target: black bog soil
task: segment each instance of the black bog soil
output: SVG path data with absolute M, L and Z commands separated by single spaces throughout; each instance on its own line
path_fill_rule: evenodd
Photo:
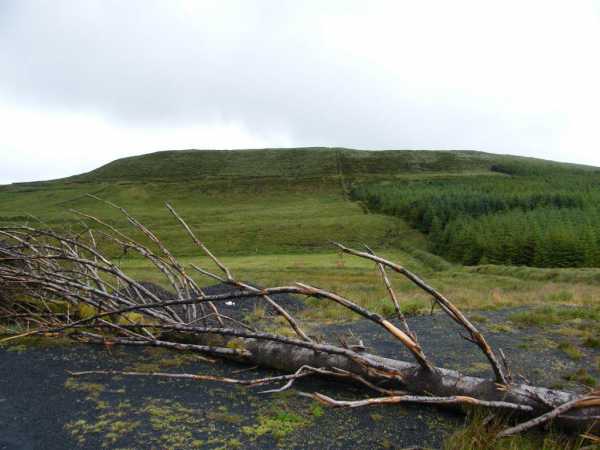
M 222 362 L 211 364 L 198 360 L 196 356 L 153 349 L 108 348 L 79 345 L 48 346 L 46 340 L 14 344 L 0 349 L 0 449 L 141 448 L 323 448 L 405 448 L 414 446 L 439 448 L 445 436 L 463 423 L 463 416 L 437 408 L 413 405 L 363 408 L 354 410 L 329 409 L 299 395 L 299 391 L 319 391 L 338 398 L 361 398 L 371 394 L 359 388 L 313 379 L 298 382 L 293 389 L 280 394 L 259 394 L 266 387 L 250 389 L 216 383 L 134 377 L 100 376 L 72 377 L 67 371 L 98 369 L 183 372 L 224 375 L 240 369 L 236 376 L 252 378 L 272 373 L 264 370 L 246 370 L 242 367 Z M 480 324 L 492 344 L 503 349 L 516 372 L 536 384 L 583 390 L 585 379 L 578 375 L 585 371 L 592 378 L 598 378 L 596 361 L 600 351 L 582 347 L 579 357 L 569 356 L 558 343 L 566 339 L 549 331 L 515 328 L 506 318 L 515 311 L 497 311 L 477 314 Z M 459 336 L 460 329 L 442 315 L 411 317 L 409 322 L 427 353 L 440 366 L 459 369 L 469 374 L 490 376 L 488 366 L 476 347 Z M 322 332 L 331 336 L 361 336 L 369 351 L 409 361 L 410 356 L 396 343 L 365 320 L 346 325 L 329 326 Z

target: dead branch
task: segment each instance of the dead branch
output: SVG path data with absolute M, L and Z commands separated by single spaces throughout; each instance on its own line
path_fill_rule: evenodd
M 413 338 L 379 315 L 368 310 L 336 294 L 314 287 L 300 283 L 295 283 L 304 290 L 299 293 L 320 298 L 325 298 L 333 301 L 345 307 L 359 315 L 381 326 L 393 336 L 402 342 L 407 349 L 412 353 L 417 361 L 425 370 L 432 371 L 434 366 L 431 366 L 421 348 Z
M 358 251 L 347 247 L 339 243 L 335 243 L 336 246 L 346 253 L 371 260 L 388 267 L 404 276 L 420 288 L 432 296 L 440 307 L 457 323 L 462 326 L 470 333 L 471 341 L 479 346 L 488 359 L 496 376 L 496 380 L 500 383 L 505 384 L 509 383 L 498 359 L 484 337 L 479 331 L 453 303 L 415 274 L 404 267 L 372 254 Z
M 326 405 L 337 407 L 346 407 L 353 408 L 385 404 L 412 403 L 446 405 L 470 405 L 500 409 L 508 409 L 529 412 L 534 411 L 531 406 L 514 403 L 499 401 L 485 401 L 466 396 L 435 397 L 431 396 L 418 396 L 410 395 L 390 396 L 353 401 L 349 401 L 335 400 L 329 397 L 319 393 L 314 393 L 313 397 L 320 402 Z
M 392 287 L 391 283 L 387 275 L 384 265 L 378 262 L 377 261 L 376 265 L 380 273 L 385 286 L 392 301 L 394 305 L 396 313 L 399 319 L 403 325 L 406 332 L 413 340 L 415 343 L 417 342 L 416 335 L 411 331 L 404 315 L 402 311 L 398 300 L 395 292 Z M 369 253 L 369 254 L 374 255 L 372 249 L 365 245 L 365 247 Z
M 238 281 L 234 278 L 229 268 L 225 265 L 206 247 L 204 243 L 199 240 L 188 225 L 169 203 L 165 203 L 167 208 L 184 228 L 191 238 L 194 243 L 223 271 L 226 277 L 224 281 L 235 286 L 241 287 L 260 294 L 260 291 L 252 286 Z M 312 341 L 300 327 L 294 318 L 283 308 L 269 296 L 261 293 L 262 297 L 285 319 L 297 335 L 302 339 L 308 341 Z
M 330 406 L 357 407 L 380 404 L 417 403 L 450 406 L 468 405 L 495 410 L 513 410 L 531 419 L 502 432 L 499 437 L 518 433 L 552 420 L 561 425 L 590 431 L 598 428 L 600 397 L 596 392 L 580 398 L 570 393 L 510 382 L 508 363 L 502 351 L 499 358 L 481 333 L 453 303 L 408 269 L 378 256 L 369 247 L 365 253 L 336 243 L 343 252 L 373 261 L 376 265 L 403 329 L 354 301 L 322 288 L 300 283 L 287 286 L 260 288 L 236 279 L 227 265 L 213 254 L 171 205 L 166 206 L 195 244 L 216 265 L 219 274 L 193 264 L 187 267 L 175 257 L 157 235 L 121 207 L 108 202 L 111 207 L 118 208 L 131 224 L 149 240 L 154 250 L 100 219 L 85 213 L 77 214 L 109 231 L 99 231 L 117 245 L 135 250 L 167 281 L 174 293 L 162 292 L 130 276 L 102 252 L 95 237 L 95 231 L 86 225 L 83 233 L 71 234 L 27 226 L 0 227 L 0 234 L 9 244 L 0 247 L 0 286 L 17 286 L 28 300 L 9 301 L 0 296 L 0 318 L 16 329 L 7 331 L 0 343 L 34 335 L 68 336 L 80 342 L 107 346 L 122 345 L 138 347 L 150 346 L 193 352 L 284 371 L 288 374 L 246 380 L 197 374 L 184 374 L 101 371 L 77 372 L 74 377 L 93 374 L 161 377 L 221 382 L 252 386 L 283 382 L 282 386 L 265 392 L 278 392 L 290 388 L 296 380 L 310 376 L 321 376 L 354 382 L 378 393 L 379 397 L 355 400 L 336 400 L 319 393 L 312 394 L 315 399 Z M 482 350 L 494 371 L 494 379 L 471 377 L 435 365 L 429 360 L 409 327 L 385 268 L 402 275 L 430 295 L 446 314 L 469 333 L 467 338 Z M 338 346 L 309 337 L 301 328 L 298 320 L 274 298 L 281 294 L 293 294 L 300 297 L 313 297 L 334 302 L 385 330 L 411 352 L 416 364 L 373 355 L 344 344 Z M 233 313 L 223 314 L 224 303 L 241 304 L 259 298 L 285 320 L 297 337 L 261 331 L 262 323 L 251 323 Z M 207 295 L 189 271 L 232 286 L 232 291 L 223 294 Z M 208 305 L 210 313 L 202 310 Z
M 588 395 L 566 402 L 552 410 L 544 414 L 534 418 L 528 421 L 507 429 L 499 433 L 497 437 L 504 437 L 519 433 L 540 425 L 558 417 L 573 409 L 579 408 L 594 407 L 600 406 L 600 395 Z

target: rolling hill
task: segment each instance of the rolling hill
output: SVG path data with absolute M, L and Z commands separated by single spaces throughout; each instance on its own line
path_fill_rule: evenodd
M 221 151 L 198 150 L 164 151 L 120 159 L 87 173 L 53 181 L 15 184 L 0 187 L 0 224 L 19 223 L 38 219 L 52 226 L 65 226 L 78 218 L 71 209 L 96 214 L 119 228 L 128 229 L 127 220 L 117 211 L 85 195 L 91 193 L 121 205 L 153 229 L 180 255 L 196 254 L 164 207 L 165 200 L 171 202 L 217 252 L 230 255 L 279 254 L 330 250 L 329 241 L 334 239 L 352 243 L 368 242 L 381 248 L 406 247 L 424 248 L 425 242 L 421 234 L 408 226 L 402 218 L 381 214 L 366 214 L 362 204 L 348 200 L 348 194 L 353 185 L 386 180 L 466 176 L 503 176 L 499 168 L 514 167 L 547 172 L 590 172 L 593 168 L 527 158 L 468 151 L 365 151 L 336 148 L 301 148 Z
M 64 181 L 80 182 L 161 180 L 180 181 L 187 179 L 231 179 L 263 177 L 284 178 L 303 178 L 343 176 L 347 177 L 368 178 L 376 176 L 393 176 L 405 174 L 445 172 L 455 173 L 476 172 L 489 172 L 493 167 L 506 166 L 521 166 L 549 172 L 559 170 L 594 170 L 593 167 L 560 163 L 532 158 L 492 154 L 472 151 L 427 151 L 405 150 L 368 151 L 339 148 L 316 148 L 241 150 L 193 150 L 163 151 L 116 160 L 90 172 L 65 179 Z
M 467 268 L 433 254 L 426 221 L 403 215 L 402 204 L 406 191 L 417 204 L 412 210 L 426 214 L 429 196 L 451 195 L 456 206 L 474 212 L 488 193 L 517 194 L 519 206 L 535 189 L 550 192 L 558 186 L 568 197 L 574 192 L 591 200 L 600 183 L 596 168 L 534 159 L 466 151 L 368 151 L 316 148 L 312 149 L 275 149 L 232 151 L 166 151 L 118 160 L 85 174 L 52 181 L 0 186 L 0 226 L 42 221 L 44 226 L 79 229 L 77 210 L 96 216 L 127 234 L 142 240 L 118 210 L 85 195 L 91 193 L 123 206 L 158 235 L 187 268 L 191 262 L 207 268 L 208 264 L 164 206 L 165 201 L 171 202 L 204 242 L 225 261 L 239 278 L 263 285 L 283 285 L 297 280 L 327 288 L 385 315 L 389 313 L 386 289 L 378 282 L 377 273 L 371 262 L 339 255 L 330 244 L 330 239 L 357 246 L 367 242 L 375 251 L 416 271 L 463 308 L 473 309 L 528 305 L 597 307 L 594 299 L 600 295 L 600 270 L 592 268 L 565 269 L 518 267 L 486 264 Z M 126 254 L 96 231 L 96 238 L 128 274 L 138 279 L 166 284 L 166 280 L 144 260 L 130 251 Z M 408 312 L 429 310 L 429 298 L 409 283 L 395 278 L 393 282 Z M 346 317 L 340 308 L 322 303 L 306 312 L 311 319 L 338 320 Z M 467 248 L 473 243 L 460 236 L 451 249 Z M 199 277 L 202 286 L 214 281 Z M 474 203 L 467 194 L 476 191 Z M 448 202 L 438 201 L 437 205 L 448 206 Z M 358 199 L 360 192 L 370 198 Z M 572 180 L 561 188 L 562 180 Z

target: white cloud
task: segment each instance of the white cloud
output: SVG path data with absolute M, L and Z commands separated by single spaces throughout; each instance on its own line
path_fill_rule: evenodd
M 595 123 L 600 103 L 600 59 L 596 56 L 600 33 L 600 1 L 516 1 L 494 2 L 468 1 L 327 1 L 134 1 L 38 2 L 26 0 L 0 3 L 0 114 L 9 131 L 0 134 L 0 181 L 67 176 L 123 155 L 173 148 L 218 148 L 319 145 L 370 148 L 468 148 L 600 165 L 600 140 Z
M 2 140 L 2 165 L 0 183 L 57 178 L 87 171 L 121 157 L 169 148 L 192 148 L 200 141 L 207 148 L 262 148 L 290 142 L 284 135 L 257 135 L 252 133 L 241 124 L 223 122 L 202 124 L 195 126 L 162 128 L 157 126 L 149 128 L 119 127 L 94 114 L 22 110 L 11 108 L 0 110 L 0 121 L 3 125 Z

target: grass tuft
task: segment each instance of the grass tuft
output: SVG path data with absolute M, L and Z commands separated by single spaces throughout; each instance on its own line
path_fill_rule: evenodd
M 575 450 L 582 449 L 586 444 L 584 438 L 576 436 L 570 437 L 558 434 L 552 431 L 544 433 L 533 431 L 508 437 L 497 439 L 495 435 L 511 425 L 506 418 L 497 416 L 490 416 L 479 410 L 473 410 L 467 416 L 464 427 L 454 432 L 445 440 L 443 449 L 448 450 Z

